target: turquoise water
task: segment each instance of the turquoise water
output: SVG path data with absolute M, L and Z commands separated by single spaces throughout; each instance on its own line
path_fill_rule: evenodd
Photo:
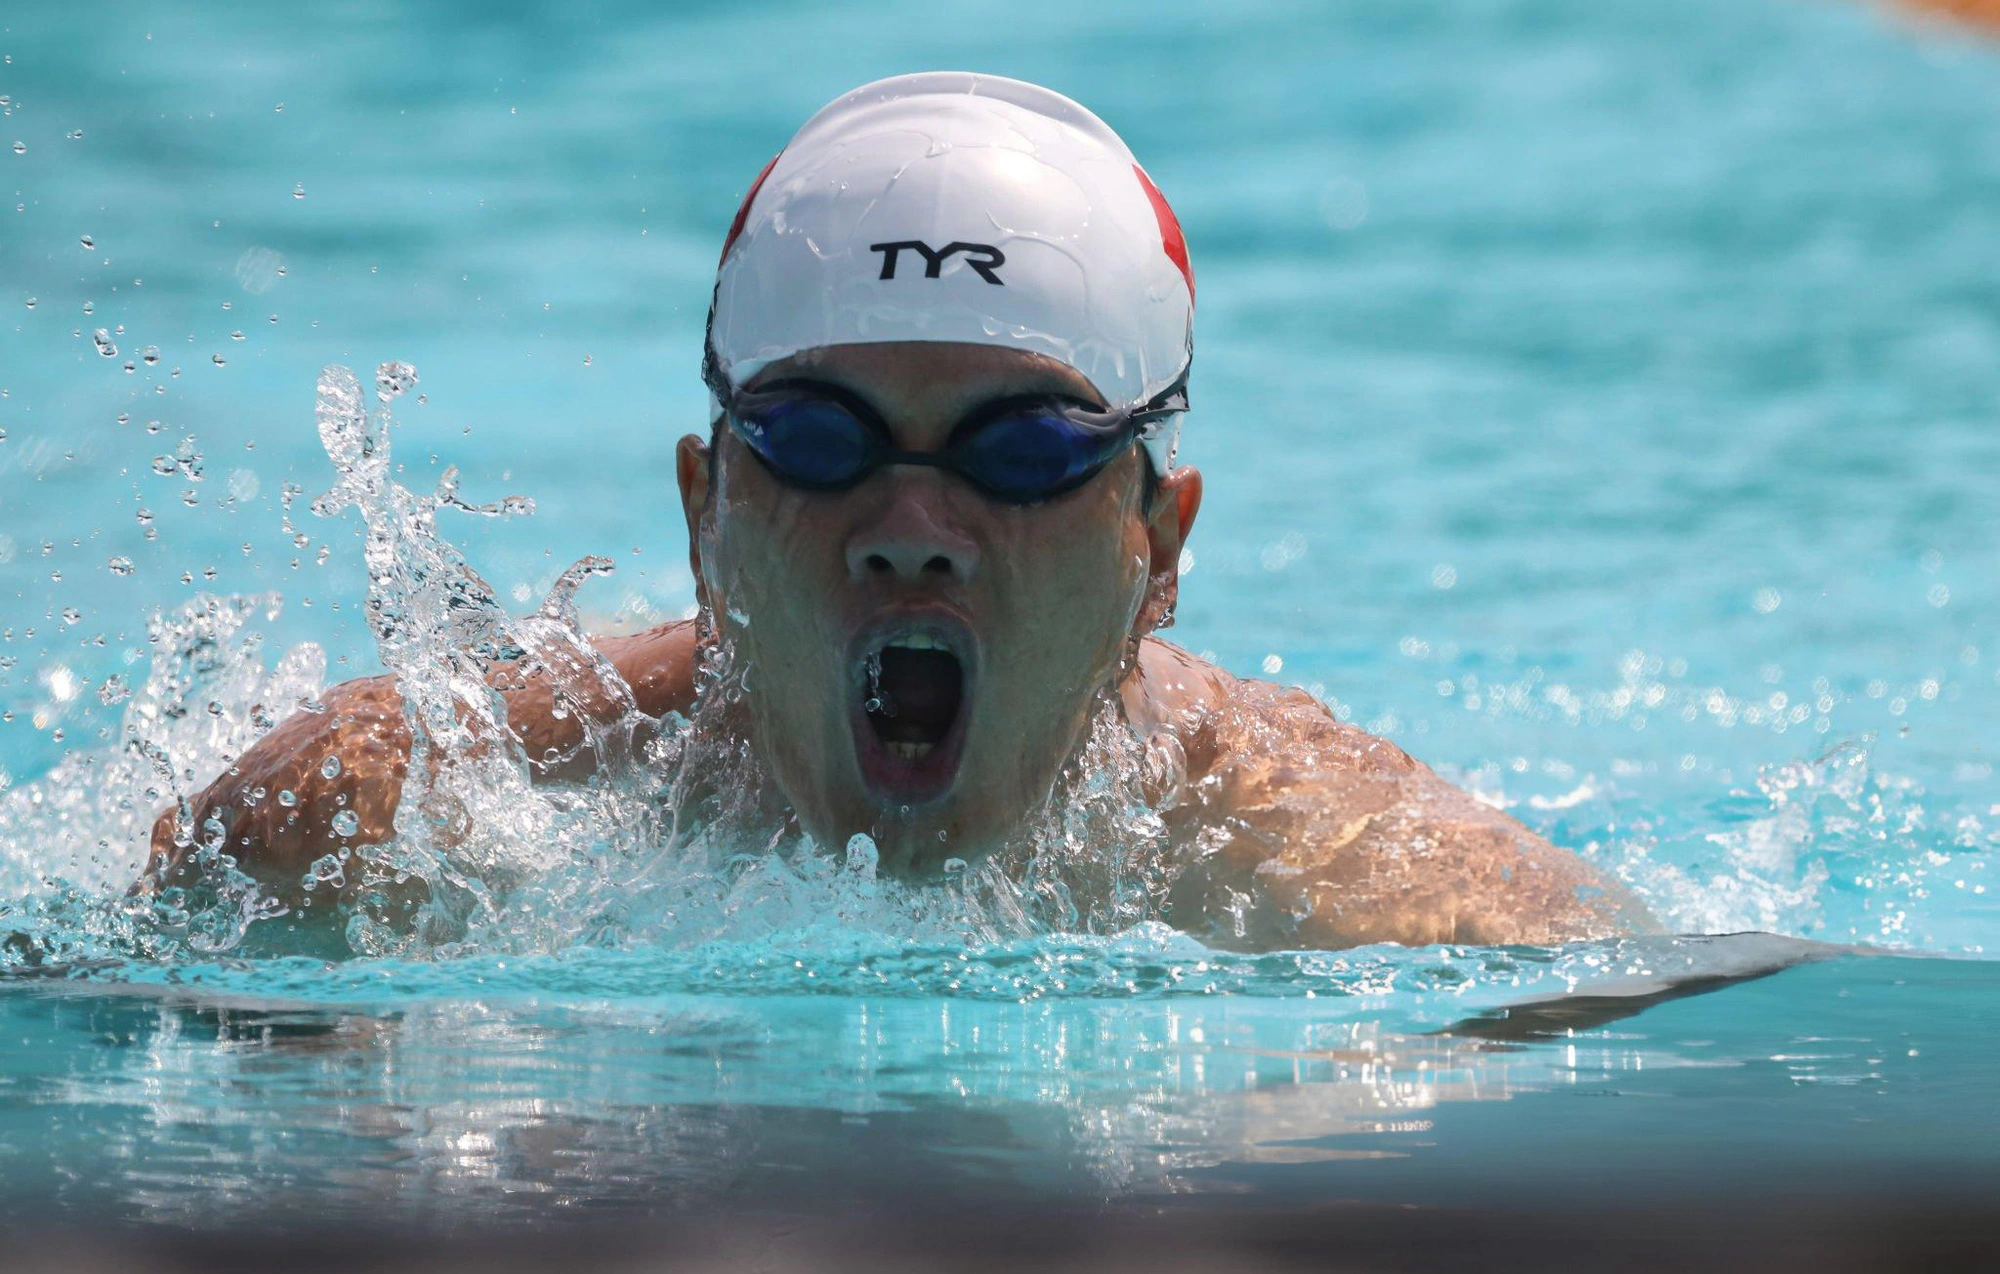
M 2000 801 L 1992 724 L 2000 705 L 2000 292 L 2000 48 L 1853 4 L 1748 1 L 1365 3 L 1192 8 L 879 4 L 494 16 L 483 6 L 200 7 L 14 5 L 0 28 L 0 750 L 0 907 L 66 958 L 0 979 L 0 1225 L 125 1221 L 229 1229 L 250 1215 L 444 1226 L 923 1198 L 1130 1206 L 1368 1201 L 1445 1207 L 1739 1194 L 1752 1184 L 1877 1194 L 1990 1190 L 2000 1171 L 1990 1055 L 2000 1038 Z M 311 419 L 321 364 L 414 363 L 424 399 L 398 403 L 400 481 L 420 488 L 454 464 L 470 497 L 532 496 L 533 518 L 440 520 L 506 602 L 524 612 L 583 553 L 616 560 L 580 597 L 596 627 L 657 623 L 691 604 L 670 446 L 702 420 L 698 341 L 719 236 L 747 181 L 812 108 L 859 81 L 929 65 L 1034 78 L 1080 98 L 1122 131 L 1182 216 L 1201 290 L 1188 455 L 1209 477 L 1175 638 L 1235 669 L 1305 686 L 1628 882 L 1680 933 L 1757 931 L 1900 953 L 1836 956 L 1615 1020 L 1510 1032 L 1481 1017 L 1522 998 L 1760 971 L 1806 953 L 1763 943 L 1231 956 L 1156 929 L 975 943 L 810 914 L 811 891 L 719 919 L 330 966 L 243 949 L 136 951 L 110 903 L 139 862 L 122 734 L 152 656 L 146 620 L 206 593 L 282 593 L 248 623 L 264 640 L 179 692 L 193 726 L 242 733 L 259 665 L 316 642 L 331 681 L 373 670 L 358 525 L 283 507 L 334 479 Z

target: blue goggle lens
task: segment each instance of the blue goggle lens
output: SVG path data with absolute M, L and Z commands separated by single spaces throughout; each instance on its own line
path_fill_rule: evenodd
M 1029 411 L 1005 415 L 991 421 L 964 440 L 957 449 L 957 469 L 979 485 L 1000 496 L 1019 500 L 1036 498 L 1069 489 L 1091 475 L 1106 460 L 1123 437 L 1087 430 L 1054 411 Z
M 844 406 L 826 399 L 800 398 L 782 399 L 743 419 L 745 441 L 782 477 L 802 485 L 830 488 L 851 484 L 866 473 L 876 449 L 868 429 Z

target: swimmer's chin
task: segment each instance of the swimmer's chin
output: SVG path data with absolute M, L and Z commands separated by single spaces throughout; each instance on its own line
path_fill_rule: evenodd
M 822 830 L 805 823 L 809 838 L 836 856 L 842 856 L 857 835 L 865 835 L 872 843 L 875 857 L 874 874 L 879 878 L 917 887 L 944 884 L 953 876 L 1002 852 L 1009 842 L 1005 835 L 990 837 L 977 833 L 977 812 L 966 807 L 956 793 L 950 793 L 922 805 L 890 806 L 866 798 L 853 813 L 859 816 L 835 820 Z
M 935 886 L 947 883 L 970 865 L 975 865 L 991 856 L 992 847 L 968 845 L 955 838 L 941 838 L 937 829 L 918 826 L 879 825 L 870 835 L 876 851 L 875 874 L 877 878 L 911 886 Z M 837 854 L 850 840 L 837 837 L 830 842 Z

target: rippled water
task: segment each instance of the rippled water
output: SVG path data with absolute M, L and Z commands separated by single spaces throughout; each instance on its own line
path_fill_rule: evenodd
M 1855 5 L 1717 0 L 1671 5 L 1373 0 L 1336 9 L 981 8 L 768 5 L 724 15 L 490 16 L 483 7 L 99 8 L 91 25 L 33 5 L 0 24 L 0 711 L 0 908 L 44 956 L 0 985 L 0 1222 L 105 1216 L 224 1227 L 243 1209 L 432 1222 L 842 1197 L 1370 1199 L 1417 1203 L 1604 1194 L 1728 1179 L 1991 1182 L 1996 1126 L 1983 1082 L 2000 1029 L 1994 730 L 2000 699 L 2000 432 L 2000 51 Z M 590 553 L 616 563 L 575 595 L 589 628 L 653 624 L 691 605 L 669 450 L 701 417 L 698 333 L 720 231 L 750 175 L 815 106 L 863 79 L 932 64 L 985 67 L 1070 91 L 1121 129 L 1180 212 L 1202 288 L 1188 454 L 1210 481 L 1175 637 L 1237 669 L 1304 685 L 1627 881 L 1680 932 L 1751 930 L 1921 954 L 1882 958 L 1754 943 L 1228 955 L 1149 926 L 1118 935 L 994 934 L 922 899 L 886 902 L 835 855 L 603 928 L 558 907 L 459 948 L 325 964 L 239 946 L 240 907 L 160 923 L 119 906 L 167 768 L 211 765 L 319 685 L 377 669 L 359 518 L 307 511 L 337 477 L 312 418 L 320 366 L 408 360 L 423 379 L 397 401 L 397 483 L 427 493 L 452 465 L 468 501 L 532 496 L 533 517 L 436 517 L 512 611 L 527 616 Z M 1808 954 L 1832 958 L 1618 1020 L 1491 1018 L 1520 998 L 1656 990 L 1665 975 L 1743 975 Z

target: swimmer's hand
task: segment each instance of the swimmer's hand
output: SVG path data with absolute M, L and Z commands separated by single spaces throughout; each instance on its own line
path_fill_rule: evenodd
M 186 883 L 196 872 L 196 848 L 220 834 L 222 851 L 281 903 L 295 908 L 304 900 L 303 879 L 315 860 L 342 847 L 389 843 L 407 772 L 411 738 L 402 700 L 392 679 L 385 676 L 344 683 L 323 695 L 321 711 L 296 713 L 279 724 L 191 802 L 191 816 L 183 826 L 177 808 L 164 811 L 154 826 L 148 863 L 136 891 Z M 586 777 L 594 760 L 578 712 L 556 713 L 554 688 L 547 676 L 523 677 L 513 665 L 502 665 L 488 677 L 506 702 L 508 722 L 537 778 L 574 780 Z M 599 639 L 594 643 L 623 679 L 640 713 L 656 719 L 671 711 L 686 711 L 692 701 L 695 633 L 692 622 L 678 622 L 631 636 Z M 627 704 L 620 687 L 586 698 L 581 715 L 604 719 Z
M 1173 923 L 1221 943 L 1259 948 L 1354 946 L 1372 943 L 1550 944 L 1656 930 L 1658 926 L 1628 890 L 1509 817 L 1456 788 L 1391 743 L 1336 720 L 1323 704 L 1302 691 L 1236 678 L 1168 646 L 1145 671 L 1149 682 L 1176 689 L 1188 778 L 1167 818 L 1196 858 L 1172 893 Z

